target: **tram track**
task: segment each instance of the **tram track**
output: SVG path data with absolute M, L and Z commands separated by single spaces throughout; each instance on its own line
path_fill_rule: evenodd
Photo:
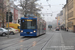
M 38 44 L 41 40 L 42 42 L 42 39 L 47 38 L 45 37 L 47 36 L 43 37 L 37 41 L 36 40 L 37 44 L 35 46 L 37 46 L 43 43 L 45 43 L 41 49 L 42 50 L 43 50 L 43 49 L 45 46 L 50 40 L 53 36 L 55 34 L 52 34 L 52 35 L 48 40 L 43 42 L 39 44 Z M 34 45 L 29 45 L 31 46 L 24 47 L 22 47 L 27 49 L 25 50 L 28 50 L 32 48 L 33 46 Z M 21 48 L 17 49 L 15 50 L 18 50 L 23 49 Z
M 42 40 L 43 39 L 47 37 L 46 35 L 48 34 L 44 35 L 38 37 L 37 36 L 38 40 L 36 40 L 37 44 L 35 46 L 39 45 L 43 43 L 45 43 L 41 49 L 42 50 L 43 50 L 43 49 L 45 46 L 50 40 L 53 36 L 55 34 L 52 34 L 50 38 L 46 41 L 44 41 L 43 42 L 39 44 L 40 40 L 41 42 Z M 5 47 L 0 49 L 1 50 L 5 49 L 9 47 L 20 43 L 21 42 L 15 42 L 15 43 Z M 34 46 L 32 45 L 30 45 L 22 48 L 27 48 L 25 49 L 28 50 Z M 25 38 L 27 39 L 23 39 L 23 42 L 30 39 L 32 38 Z M 20 50 L 21 48 L 16 48 L 18 49 L 14 49 L 16 50 Z M 32 43 L 27 43 L 30 44 Z M 39 39 L 40 38 L 42 39 Z
M 13 41 L 13 44 L 16 41 L 17 42 L 18 41 L 18 42 L 20 41 L 23 40 L 23 41 L 29 38 L 28 36 L 26 39 L 25 37 L 17 38 L 15 39 L 8 40 L 8 42 L 4 42 L 0 44 L 0 45 L 5 45 L 5 44 L 8 44 Z M 16 40 L 17 39 L 17 40 Z
M 43 40 L 42 39 L 46 38 L 46 35 L 39 36 L 38 38 L 41 38 L 41 39 L 39 39 L 38 41 L 36 41 L 37 43 Z M 27 46 L 22 48 L 28 48 L 26 50 L 29 50 L 30 48 L 33 47 L 33 45 Z M 21 48 L 19 48 L 15 50 L 20 50 Z M 28 44 L 31 44 L 31 43 L 28 43 Z M 43 36 L 45 36 L 44 38 Z M 42 37 L 42 38 L 41 37 Z
M 8 46 L 1 48 L 0 49 L 1 50 L 2 50 L 9 47 L 14 45 L 20 43 L 20 41 L 24 41 L 23 42 L 32 38 L 25 38 L 27 39 L 19 40 L 19 41 L 12 44 Z M 3 45 L 4 45 L 4 44 L 3 43 Z
M 48 40 L 36 45 L 36 46 L 41 44 L 44 43 L 45 43 L 41 49 L 42 50 L 43 50 L 43 49 L 53 36 L 55 34 L 52 34 L 52 35 Z M 32 46 L 26 49 L 28 50 L 32 47 L 34 46 Z M 42 40 L 40 39 L 40 40 L 36 42 L 38 43 Z M 43 37 L 42 39 L 44 39 Z
M 46 41 L 46 42 L 41 49 L 41 50 L 45 49 L 44 48 L 52 38 L 54 34 Z
M 35 42 L 39 43 L 41 41 L 43 41 L 41 40 L 45 38 L 46 37 L 42 38 L 39 40 Z M 28 50 L 32 47 L 34 46 L 32 45 L 28 48 L 26 49 Z
M 15 41 L 15 39 L 13 39 L 10 41 L 1 43 L 0 45 L 3 45 L 8 44 L 13 41 Z M 18 42 L 19 39 L 16 38 Z
M 26 37 L 26 39 L 20 40 L 21 39 L 16 40 L 19 42 L 15 42 L 14 43 L 8 46 L 1 48 L 0 49 L 1 50 L 5 49 L 9 47 L 20 43 L 20 41 L 23 41 L 23 42 L 28 40 L 32 38 L 33 37 Z M 0 44 L 0 45 L 9 44 L 9 41 L 8 43 Z M 40 35 L 39 37 L 41 37 Z M 23 36 L 23 38 L 24 38 L 24 37 Z M 42 39 L 41 38 L 41 40 L 42 40 Z M 13 41 L 13 40 L 12 39 L 12 41 Z M 19 40 L 19 41 L 18 41 L 18 40 Z

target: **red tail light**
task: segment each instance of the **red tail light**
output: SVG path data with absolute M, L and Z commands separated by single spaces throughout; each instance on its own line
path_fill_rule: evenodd
M 46 30 L 46 28 L 43 29 Z
M 17 29 L 16 31 L 18 31 Z

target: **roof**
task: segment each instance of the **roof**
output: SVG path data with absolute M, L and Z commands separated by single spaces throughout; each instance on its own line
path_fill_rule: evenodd
M 38 18 L 30 17 L 21 17 L 21 19 L 36 19 Z

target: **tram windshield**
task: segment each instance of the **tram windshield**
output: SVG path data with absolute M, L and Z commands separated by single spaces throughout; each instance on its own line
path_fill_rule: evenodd
M 36 29 L 36 20 L 35 19 L 33 20 L 21 20 L 21 29 Z

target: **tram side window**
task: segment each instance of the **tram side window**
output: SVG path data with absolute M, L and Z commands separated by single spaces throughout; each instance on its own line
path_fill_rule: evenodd
M 33 20 L 31 23 L 32 29 L 36 29 L 36 24 L 37 26 L 36 21 L 37 20 Z

